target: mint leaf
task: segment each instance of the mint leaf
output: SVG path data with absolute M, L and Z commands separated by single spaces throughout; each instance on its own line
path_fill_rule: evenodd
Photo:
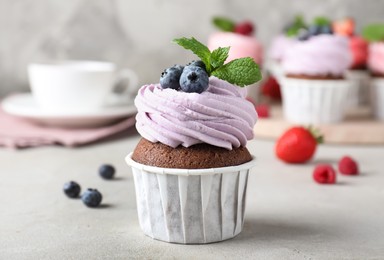
M 213 71 L 211 75 L 215 76 L 230 83 L 243 87 L 247 85 L 250 85 L 260 80 L 261 78 L 261 73 L 258 66 L 251 57 L 243 58 L 233 60 L 230 62 L 220 67 Z
M 331 24 L 330 20 L 324 17 L 316 17 L 314 20 L 314 25 L 321 26 L 329 26 Z
M 212 65 L 213 69 L 213 70 L 223 65 L 226 60 L 228 57 L 228 55 L 230 47 L 225 47 L 223 48 L 219 47 L 219 48 L 212 51 L 210 58 L 210 64 Z
M 286 36 L 290 37 L 294 37 L 294 36 L 298 35 L 299 31 L 302 29 L 306 29 L 307 27 L 303 18 L 301 15 L 297 15 L 294 20 L 292 24 L 287 28 L 286 29 L 286 33 L 285 31 Z
M 362 35 L 367 41 L 372 42 L 383 41 L 384 39 L 384 24 L 371 24 L 363 28 Z
M 212 21 L 215 26 L 219 29 L 226 32 L 233 32 L 235 28 L 235 23 L 231 20 L 227 18 L 223 17 L 214 17 Z
M 206 66 L 207 72 L 211 71 L 210 59 L 211 53 L 209 49 L 203 44 L 194 38 L 193 37 L 189 39 L 190 38 L 181 37 L 183 38 L 174 39 L 173 42 L 174 42 L 188 50 L 190 50 L 202 60 Z

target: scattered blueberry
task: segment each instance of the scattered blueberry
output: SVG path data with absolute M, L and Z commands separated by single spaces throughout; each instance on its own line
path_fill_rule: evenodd
M 320 34 L 321 32 L 321 27 L 317 25 L 310 25 L 308 28 L 309 37 L 310 36 L 315 36 Z
M 108 179 L 108 180 L 113 178 L 115 173 L 115 169 L 112 165 L 106 164 L 99 166 L 99 175 L 104 179 Z
M 81 189 L 80 185 L 77 183 L 73 181 L 72 181 L 65 183 L 63 187 L 64 192 L 68 197 L 73 198 L 77 198 L 79 196 Z
M 320 33 L 323 34 L 333 34 L 332 28 L 328 25 L 324 25 L 320 27 Z
M 169 88 L 177 90 L 180 88 L 179 82 L 181 74 L 182 74 L 184 67 L 179 65 L 175 65 L 171 67 L 164 70 L 161 75 L 160 80 L 160 84 L 163 89 Z
M 208 87 L 209 79 L 208 75 L 206 71 L 200 67 L 191 65 L 185 67 L 182 74 L 181 73 L 180 82 L 180 86 L 182 91 L 190 93 L 201 93 L 207 89 Z
M 200 60 L 196 60 L 195 62 L 195 60 L 191 62 L 186 66 L 197 66 L 205 70 L 206 70 L 206 66 L 205 66 L 204 62 L 203 62 Z
M 98 207 L 102 200 L 102 195 L 97 189 L 93 189 L 89 188 L 82 194 L 81 198 L 84 204 L 89 207 Z

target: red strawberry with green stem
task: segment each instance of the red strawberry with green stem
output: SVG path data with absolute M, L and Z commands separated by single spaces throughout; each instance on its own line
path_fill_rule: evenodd
M 278 139 L 275 148 L 275 152 L 278 158 L 288 163 L 303 163 L 311 159 L 315 153 L 316 149 L 318 143 L 322 143 L 323 138 L 316 130 L 311 127 L 307 128 L 301 126 L 297 126 L 289 129 Z

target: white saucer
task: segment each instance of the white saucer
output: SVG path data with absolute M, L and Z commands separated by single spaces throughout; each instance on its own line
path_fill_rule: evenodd
M 86 112 L 77 112 L 57 113 L 50 111 L 46 111 L 39 108 L 31 94 L 32 93 L 21 93 L 5 98 L 1 103 L 3 110 L 9 114 L 30 120 L 44 125 L 66 127 L 93 127 L 106 125 L 123 118 L 136 113 L 137 110 L 133 103 L 133 100 L 125 99 L 125 100 L 114 97 L 109 98 L 108 104 L 100 109 Z

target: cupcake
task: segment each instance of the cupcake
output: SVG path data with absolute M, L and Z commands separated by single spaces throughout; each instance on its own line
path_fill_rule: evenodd
M 338 35 L 333 35 L 329 21 L 323 18 L 316 18 L 314 24 L 308 27 L 307 31 L 299 36 L 299 40 L 286 54 L 282 63 L 283 68 L 285 75 L 281 80 L 282 93 L 283 97 L 283 112 L 286 119 L 295 123 L 310 124 L 336 123 L 343 120 L 345 112 L 348 93 L 352 83 L 344 78 L 344 72 L 349 68 L 351 61 L 351 56 L 348 47 L 348 42 L 346 38 Z
M 246 89 L 238 87 L 254 83 L 261 78 L 259 69 L 251 58 L 240 59 L 224 64 L 229 48 L 221 48 L 211 52 L 202 44 L 194 39 L 181 38 L 174 41 L 197 54 L 204 61 L 195 61 L 185 66 L 176 65 L 163 71 L 159 84 L 151 84 L 141 87 L 135 100 L 138 110 L 136 127 L 142 138 L 132 153 L 126 157 L 126 161 L 132 168 L 135 185 L 139 222 L 144 233 L 152 238 L 168 242 L 186 244 L 201 244 L 221 241 L 235 237 L 242 231 L 244 218 L 246 190 L 249 170 L 255 164 L 255 160 L 246 147 L 247 140 L 253 139 L 253 127 L 256 122 L 257 115 L 253 104 L 246 99 Z
M 370 42 L 369 47 L 368 69 L 369 69 L 372 77 L 371 81 L 372 93 L 371 99 L 372 99 L 374 115 L 380 120 L 384 120 L 384 24 L 373 24 L 364 28 L 363 33 L 364 38 Z
M 332 26 L 335 34 L 340 35 L 347 37 L 348 41 L 349 48 L 352 56 L 352 62 L 349 68 L 345 73 L 345 77 L 355 82 L 352 86 L 349 93 L 348 100 L 348 105 L 353 108 L 370 103 L 369 102 L 369 81 L 370 77 L 367 70 L 368 48 L 368 43 L 365 39 L 355 33 L 355 21 L 351 18 L 345 18 L 345 19 L 334 21 Z
M 307 28 L 302 16 L 296 16 L 293 22 L 289 23 L 284 29 L 283 32 L 273 39 L 268 52 L 267 69 L 272 75 L 274 77 L 278 79 L 283 76 L 283 72 L 281 67 L 281 63 L 287 50 L 291 48 L 297 40 L 296 36 L 297 36 L 300 30 L 304 30 Z
M 245 21 L 240 23 L 236 23 L 228 18 L 222 17 L 214 17 L 213 23 L 219 31 L 212 33 L 208 38 L 208 48 L 211 50 L 221 47 L 231 46 L 228 57 L 227 62 L 244 57 L 251 57 L 261 67 L 263 63 L 263 48 L 261 43 L 254 37 L 255 31 L 254 25 L 249 21 Z M 255 101 L 259 100 L 259 85 L 255 84 L 247 87 L 249 97 Z

